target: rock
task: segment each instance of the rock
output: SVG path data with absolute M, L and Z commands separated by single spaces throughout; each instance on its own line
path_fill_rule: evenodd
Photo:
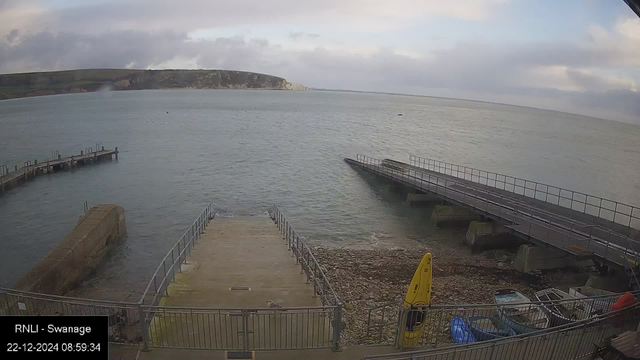
M 397 305 L 384 307 L 384 317 L 382 317 L 382 304 L 400 304 L 403 298 L 416 267 L 425 251 L 394 249 L 370 249 L 364 250 L 342 249 L 325 249 L 314 254 L 325 270 L 328 278 L 344 305 L 343 322 L 343 346 L 370 344 L 381 344 L 392 345 L 395 332 L 395 325 L 382 326 L 382 338 L 379 330 L 373 331 L 367 337 L 367 322 L 370 313 L 373 322 L 394 323 L 397 319 Z M 434 254 L 434 268 L 432 304 L 492 304 L 495 290 L 501 288 L 514 288 L 531 297 L 535 291 L 546 287 L 547 276 L 533 276 L 512 271 L 509 267 L 513 257 L 509 253 L 493 251 L 493 260 L 484 255 L 469 255 L 450 249 L 439 249 Z

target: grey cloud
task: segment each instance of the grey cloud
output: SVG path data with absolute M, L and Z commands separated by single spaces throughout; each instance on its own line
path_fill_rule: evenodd
M 19 31 L 18 29 L 14 29 L 6 36 L 6 40 L 10 43 L 14 41 L 19 35 Z
M 289 38 L 294 39 L 292 40 L 296 40 L 305 34 L 302 32 L 289 32 Z
M 22 70 L 44 70 L 105 67 L 114 68 L 123 68 L 132 63 L 139 67 L 145 67 L 154 63 L 158 63 L 172 59 L 178 54 L 186 56 L 196 56 L 193 45 L 188 43 L 186 33 L 161 32 L 157 33 L 150 33 L 131 31 L 122 31 L 99 35 L 82 35 L 74 33 L 59 33 L 55 35 L 49 32 L 42 32 L 21 37 L 20 43 L 16 45 L 0 44 L 0 71 L 5 72 L 9 70 L 2 66 L 6 64 L 25 63 L 38 68 Z
M 627 90 L 611 90 L 604 92 L 596 92 L 592 91 L 583 93 L 573 94 L 572 101 L 575 105 L 580 107 L 584 106 L 594 108 L 600 108 L 638 116 L 640 118 L 640 93 Z
M 316 33 L 295 32 L 289 32 L 289 33 L 288 37 L 293 40 L 297 40 L 303 37 L 307 37 L 313 39 L 318 38 L 320 35 Z
M 119 1 L 102 2 L 67 8 L 49 12 L 39 20 L 43 26 L 53 29 L 69 31 L 80 29 L 89 32 L 100 32 L 106 29 L 116 30 L 131 29 L 173 29 L 179 31 L 189 31 L 200 28 L 210 28 L 252 24 L 278 23 L 293 18 L 311 18 L 321 16 L 343 3 L 339 0 L 307 1 L 290 0 L 270 1 L 240 0 L 233 1 L 221 0 L 204 1 L 200 0 L 183 0 L 178 2 L 165 0 L 123 0 Z
M 197 59 L 198 66 L 204 68 L 218 68 L 253 71 L 282 76 L 291 81 L 313 87 L 405 92 L 424 94 L 434 94 L 443 89 L 455 93 L 493 94 L 492 102 L 504 97 L 518 95 L 536 98 L 560 98 L 574 108 L 600 108 L 624 113 L 640 119 L 639 94 L 629 91 L 596 92 L 603 87 L 602 79 L 569 68 L 567 75 L 571 81 L 592 91 L 587 93 L 567 92 L 523 85 L 522 73 L 526 68 L 520 63 L 521 55 L 514 51 L 489 47 L 474 43 L 462 44 L 446 51 L 435 52 L 429 61 L 396 54 L 392 49 L 384 48 L 372 55 L 356 55 L 319 48 L 311 51 L 289 51 L 264 39 L 247 40 L 241 37 L 221 38 L 191 42 L 185 32 L 160 32 L 116 31 L 95 35 L 43 32 L 35 34 L 20 34 L 20 41 L 14 44 L 0 42 L 0 72 L 5 72 L 103 67 L 120 68 L 133 64 L 137 69 L 155 66 L 177 58 Z M 554 55 L 548 52 L 542 59 Z

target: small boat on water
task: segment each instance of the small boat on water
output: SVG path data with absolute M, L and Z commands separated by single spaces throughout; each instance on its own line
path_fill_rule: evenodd
M 497 317 L 481 316 L 472 316 L 467 319 L 469 329 L 474 336 L 476 341 L 483 341 L 516 335 L 515 331 L 506 325 Z
M 543 307 L 550 319 L 552 327 L 586 319 L 595 315 L 590 313 L 591 308 L 586 304 L 570 294 L 558 289 L 553 288 L 549 288 L 536 292 L 534 295 L 537 300 L 541 302 Z
M 531 303 L 530 299 L 525 296 L 516 290 L 512 289 L 500 289 L 495 292 L 494 298 L 497 305 L 501 305 L 497 310 L 498 318 L 507 326 L 519 334 L 541 330 L 549 327 L 549 318 L 540 305 Z
M 587 310 L 590 314 L 595 315 L 606 313 L 610 311 L 613 305 L 618 298 L 615 293 L 608 291 L 586 286 L 581 287 L 569 288 L 569 294 L 574 297 L 579 299 L 586 298 L 591 298 L 583 301 L 589 308 Z

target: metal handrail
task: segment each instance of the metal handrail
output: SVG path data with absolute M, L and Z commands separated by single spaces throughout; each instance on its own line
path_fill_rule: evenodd
M 500 189 L 497 183 L 502 182 L 502 190 L 509 191 L 516 194 L 530 197 L 542 201 L 538 196 L 538 192 L 544 196 L 544 201 L 559 206 L 564 206 L 560 204 L 560 199 L 570 200 L 570 204 L 568 208 L 575 211 L 580 211 L 573 208 L 573 202 L 584 204 L 582 212 L 594 216 L 587 211 L 587 205 L 595 207 L 596 206 L 587 202 L 589 197 L 599 199 L 600 207 L 603 201 L 614 202 L 613 200 L 608 200 L 574 191 L 559 188 L 557 195 L 551 194 L 557 198 L 557 204 L 549 200 L 549 189 L 550 185 L 529 180 L 512 177 L 514 181 L 510 183 L 506 180 L 509 176 L 484 170 L 480 170 L 464 166 L 462 168 L 462 178 L 486 186 L 492 186 L 489 180 L 493 180 L 493 188 Z M 461 178 L 460 173 L 460 165 L 444 162 L 437 160 L 419 157 L 414 155 L 409 155 L 409 165 L 444 174 Z M 638 256 L 639 253 L 634 246 L 629 236 L 626 236 L 628 247 L 634 250 L 634 255 L 632 259 L 637 266 L 640 262 Z M 637 278 L 633 264 L 627 264 L 631 271 L 631 278 L 640 289 L 640 282 Z M 629 222 L 626 226 L 631 228 L 633 213 L 633 206 L 621 204 L 632 208 L 628 214 L 620 213 L 629 217 Z M 516 191 L 518 180 L 524 182 L 522 195 Z M 601 210 L 599 207 L 597 217 L 615 222 L 615 212 L 612 220 L 601 216 Z M 576 193 L 585 196 L 585 202 L 582 202 L 574 197 Z M 562 196 L 562 190 L 573 193 L 571 198 Z M 467 179 L 467 170 L 471 170 L 471 179 Z M 528 196 L 527 190 L 533 190 L 533 196 Z M 510 190 L 506 188 L 506 184 L 510 184 L 514 187 Z M 527 187 L 527 183 L 534 183 L 534 188 Z M 474 181 L 474 171 L 477 172 L 477 181 Z M 610 211 L 617 210 L 617 205 L 612 209 L 604 208 Z M 629 260 L 628 254 L 624 252 L 625 260 Z M 498 180 L 498 175 L 502 177 L 504 181 Z M 544 191 L 537 189 L 544 187 Z M 483 171 L 487 176 L 482 176 Z M 480 179 L 485 179 L 484 184 Z M 589 225 L 598 227 L 598 225 Z M 622 225 L 626 224 L 618 223 Z
M 212 210 L 212 205 L 208 204 L 202 212 L 169 251 L 160 263 L 150 280 L 143 294 L 138 303 L 144 306 L 147 294 L 149 294 L 153 286 L 153 298 L 149 305 L 155 305 L 159 302 L 158 295 L 161 294 L 168 295 L 168 288 L 169 282 L 175 280 L 176 266 L 181 272 L 181 265 L 185 262 L 187 257 L 191 252 L 201 234 L 206 228 L 208 224 L 215 216 Z M 167 268 L 167 260 L 172 260 Z M 171 274 L 171 279 L 167 282 L 169 274 Z M 158 285 L 158 276 L 162 277 Z M 177 256 L 175 255 L 177 249 Z
M 604 198 L 535 181 L 450 163 L 428 158 L 410 155 L 409 160 L 410 165 L 441 173 L 510 192 L 550 203 L 614 222 L 629 227 L 628 236 L 636 223 L 640 228 L 640 207 Z M 628 222 L 622 222 L 616 221 L 616 215 L 630 218 Z M 597 214 L 587 211 L 588 207 L 594 209 L 598 209 Z M 574 203 L 583 204 L 582 209 L 574 207 Z M 607 212 L 613 213 L 613 218 L 606 217 Z M 629 208 L 628 212 L 621 211 L 624 208 Z M 553 201 L 549 197 L 554 198 L 558 201 Z M 549 192 L 553 189 L 558 192 Z M 594 199 L 595 203 L 588 201 Z M 503 187 L 498 187 L 499 182 Z M 517 191 L 522 188 L 522 193 Z M 570 206 L 565 206 L 567 201 Z M 561 198 L 566 201 L 562 203 Z
M 340 347 L 342 320 L 342 304 L 339 298 L 317 260 L 309 247 L 302 239 L 288 221 L 276 204 L 274 204 L 272 212 L 270 216 L 280 230 L 284 240 L 287 242 L 288 249 L 292 251 L 292 255 L 296 257 L 296 263 L 301 264 L 301 273 L 304 272 L 307 278 L 307 282 L 312 282 L 314 289 L 314 296 L 319 295 L 323 306 L 331 307 L 335 308 L 332 314 L 333 340 L 332 351 L 338 351 Z
M 430 336 L 442 335 L 448 327 L 448 322 L 442 323 L 443 314 L 449 317 L 462 315 L 471 316 L 493 314 L 504 308 L 506 304 L 442 304 L 414 305 L 407 309 L 403 301 L 398 300 L 368 308 L 367 335 L 373 343 L 389 343 L 389 339 L 382 339 L 382 331 L 386 328 L 397 334 L 401 333 L 400 338 L 404 336 L 397 321 L 407 315 L 407 311 L 420 311 L 429 315 L 424 318 L 438 319 L 437 323 L 428 325 Z M 537 300 L 517 304 L 522 307 L 538 308 L 563 307 L 568 310 L 585 313 L 596 312 L 610 309 L 611 307 L 624 293 L 616 293 L 586 297 L 555 300 Z M 378 317 L 378 322 L 371 324 L 375 313 L 380 313 L 383 315 Z M 640 295 L 640 290 L 629 292 L 636 297 Z M 554 323 L 549 328 L 558 326 L 562 324 Z M 384 318 L 385 313 L 390 315 L 388 320 Z
M 266 307 L 246 308 L 237 308 L 215 307 L 203 307 L 191 306 L 187 307 L 183 306 L 174 306 L 166 305 L 158 306 L 146 305 L 141 306 L 145 309 L 168 309 L 183 310 L 206 311 L 212 311 L 210 310 L 219 311 L 238 311 L 242 310 L 247 311 L 256 311 L 261 310 L 274 311 L 274 309 Z M 333 308 L 338 307 L 335 305 L 329 305 L 327 306 L 286 306 L 278 307 L 276 311 L 295 310 L 321 310 Z
M 445 355 L 464 352 L 468 355 L 473 355 L 472 351 L 490 348 L 494 351 L 497 346 L 505 346 L 515 342 L 526 341 L 530 342 L 537 338 L 549 339 L 556 334 L 566 333 L 570 331 L 581 330 L 585 333 L 587 329 L 593 329 L 613 319 L 618 319 L 635 324 L 638 315 L 637 310 L 640 309 L 640 303 L 632 306 L 617 310 L 585 320 L 578 321 L 561 326 L 556 327 L 551 330 L 547 329 L 540 330 L 533 332 L 490 340 L 465 344 L 448 346 L 432 349 L 411 351 L 391 354 L 383 354 L 379 355 L 365 356 L 363 360 L 404 360 L 431 359 L 431 355 L 437 356 L 438 359 L 450 358 Z M 553 356 L 557 345 L 557 339 L 553 349 L 546 349 L 549 353 L 550 358 L 557 359 Z M 576 353 L 569 359 L 579 358 L 587 354 L 578 353 L 580 348 L 576 347 Z M 597 341 L 603 340 L 602 338 L 596 339 L 590 339 L 585 343 L 591 346 Z M 508 359 L 517 359 L 523 357 L 515 357 L 513 353 Z M 589 347 L 589 354 L 593 351 L 593 347 Z M 629 312 L 632 316 L 623 317 Z M 569 343 L 573 340 L 567 339 Z M 524 352 L 526 355 L 526 348 Z
M 11 294 L 19 296 L 27 296 L 35 299 L 44 300 L 56 300 L 63 301 L 70 304 L 109 304 L 123 306 L 132 306 L 134 307 L 138 305 L 137 303 L 129 302 L 118 301 L 108 300 L 101 300 L 85 298 L 80 298 L 63 296 L 33 292 L 8 288 L 0 287 L 0 293 L 4 293 Z
M 273 204 L 273 209 L 272 218 L 276 223 L 288 245 L 288 249 L 293 251 L 297 261 L 303 265 L 303 269 L 307 275 L 309 281 L 313 281 L 314 290 L 316 294 L 320 292 L 323 305 L 340 305 L 341 302 L 320 265 L 316 259 L 308 245 L 304 242 L 295 230 L 290 224 L 277 205 Z M 331 298 L 326 299 L 327 289 Z M 318 285 L 318 279 L 322 282 Z
M 485 190 L 461 182 L 408 168 L 400 170 L 393 167 L 385 167 L 383 160 L 372 158 L 358 154 L 356 158 L 357 162 L 370 167 L 384 175 L 392 175 L 397 180 L 403 181 L 424 191 L 437 194 L 453 202 L 479 211 L 507 223 L 514 223 L 526 221 L 529 226 L 527 230 L 512 228 L 513 231 L 531 238 L 531 231 L 534 224 L 546 231 L 546 237 L 537 240 L 549 243 L 551 234 L 559 235 L 566 240 L 566 247 L 565 251 L 569 251 L 570 242 L 578 243 L 582 246 L 586 244 L 585 250 L 589 251 L 598 246 L 605 248 L 600 250 L 604 255 L 599 254 L 594 250 L 594 254 L 618 265 L 624 267 L 628 266 L 619 260 L 630 254 L 637 257 L 636 249 L 611 242 L 612 237 L 625 241 L 629 244 L 637 244 L 640 248 L 640 242 L 608 229 L 597 228 L 602 239 L 594 234 L 594 227 L 589 228 L 589 234 L 581 230 L 582 226 L 575 227 L 573 223 L 570 227 L 555 223 L 552 219 L 529 213 L 515 207 L 505 205 L 475 194 L 475 192 L 482 193 L 499 198 L 507 203 L 514 203 L 511 199 L 500 194 L 489 193 Z M 452 187 L 452 185 L 473 191 L 461 191 Z M 618 252 L 624 252 L 618 258 L 610 256 Z M 557 243 L 552 245 L 561 248 Z

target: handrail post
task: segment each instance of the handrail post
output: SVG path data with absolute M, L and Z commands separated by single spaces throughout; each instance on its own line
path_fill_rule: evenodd
M 143 342 L 143 347 L 142 351 L 148 352 L 150 351 L 149 346 L 149 336 L 148 325 L 146 315 L 143 309 L 141 304 L 138 304 L 138 311 L 139 321 L 141 325 L 142 336 Z
M 178 246 L 178 255 L 179 259 L 178 264 L 178 272 L 181 272 L 182 258 L 181 250 L 180 246 L 180 242 L 179 240 L 177 244 Z
M 334 328 L 333 339 L 333 346 L 332 351 L 336 352 L 340 350 L 340 341 L 341 325 L 342 305 L 337 303 L 334 309 L 334 320 L 333 318 L 334 323 L 333 328 Z

